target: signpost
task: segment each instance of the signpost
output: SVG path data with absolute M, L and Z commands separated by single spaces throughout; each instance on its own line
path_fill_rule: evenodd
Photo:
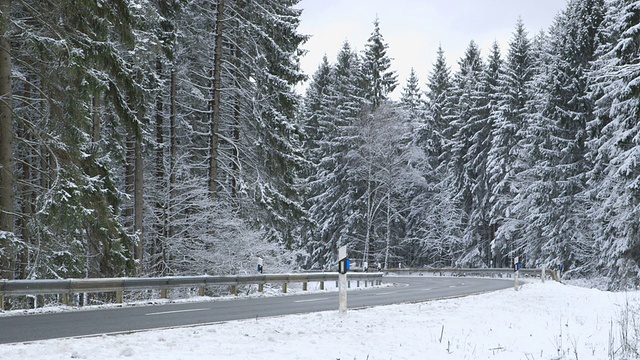
M 258 256 L 257 266 L 257 270 L 259 273 L 263 273 L 263 258 L 259 257 Z
M 341 315 L 346 315 L 347 311 L 347 275 L 346 275 L 349 265 L 347 257 L 347 250 L 346 246 L 342 246 L 338 251 L 339 267 L 339 311 Z

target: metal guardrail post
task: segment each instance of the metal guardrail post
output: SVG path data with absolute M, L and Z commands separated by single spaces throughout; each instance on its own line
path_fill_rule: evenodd
M 68 293 L 62 293 L 64 294 L 60 294 L 61 299 L 61 303 L 67 306 L 71 306 L 70 303 L 70 294 Z
M 116 303 L 122 304 L 123 302 L 123 290 L 120 290 L 116 291 Z
M 307 282 L 303 282 L 302 289 L 303 291 L 307 291 L 308 284 Z
M 6 283 L 7 280 L 0 280 L 0 311 L 4 311 L 4 290 Z
M 284 282 L 282 286 L 282 291 L 283 293 L 287 293 L 287 284 L 288 286 L 287 282 Z

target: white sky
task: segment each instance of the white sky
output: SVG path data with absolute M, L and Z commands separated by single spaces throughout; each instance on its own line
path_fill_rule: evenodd
M 373 22 L 378 15 L 382 37 L 389 46 L 388 54 L 392 59 L 392 68 L 398 75 L 399 85 L 392 97 L 397 98 L 405 84 L 412 66 L 415 70 L 423 90 L 436 58 L 438 46 L 442 45 L 449 66 L 456 70 L 458 60 L 462 57 L 471 40 L 478 44 L 485 59 L 494 40 L 500 44 L 504 57 L 518 18 L 522 18 L 530 37 L 542 30 L 547 30 L 558 12 L 565 8 L 567 0 L 301 0 L 296 8 L 304 9 L 298 31 L 313 37 L 302 47 L 309 51 L 301 61 L 302 70 L 311 77 L 320 64 L 324 53 L 328 56 L 329 62 L 335 62 L 336 56 L 344 41 L 348 40 L 354 50 L 362 51 L 373 30 Z M 300 86 L 301 91 L 307 86 Z

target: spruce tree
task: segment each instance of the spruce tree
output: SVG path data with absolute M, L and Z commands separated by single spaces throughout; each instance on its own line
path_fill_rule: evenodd
M 481 85 L 476 94 L 481 100 L 472 120 L 475 125 L 476 131 L 472 137 L 467 164 L 476 177 L 475 185 L 472 191 L 472 196 L 476 203 L 471 213 L 469 221 L 477 235 L 480 243 L 479 249 L 482 254 L 492 254 L 488 262 L 489 266 L 498 266 L 498 260 L 492 250 L 495 236 L 495 226 L 492 215 L 492 203 L 493 193 L 490 181 L 490 173 L 488 169 L 488 161 L 493 142 L 492 132 L 494 119 L 493 115 L 497 110 L 497 106 L 499 90 L 499 83 L 503 62 L 498 44 L 494 42 L 491 48 L 486 65 L 481 77 Z
M 309 208 L 318 230 L 313 232 L 312 240 L 308 246 L 310 254 L 309 265 L 313 267 L 325 268 L 333 263 L 338 247 L 348 244 L 354 251 L 362 251 L 362 244 L 360 236 L 364 230 L 362 213 L 357 202 L 361 189 L 358 181 L 351 170 L 348 155 L 358 144 L 357 131 L 355 124 L 366 102 L 362 96 L 362 92 L 357 86 L 362 83 L 359 58 L 346 40 L 337 56 L 335 64 L 327 68 L 327 64 L 323 62 L 314 76 L 305 101 L 306 106 L 307 134 L 317 134 L 315 144 L 307 141 L 307 150 L 314 162 L 315 172 L 311 185 L 312 193 L 309 200 Z M 316 129 L 308 128 L 315 125 Z
M 587 93 L 588 87 L 587 69 L 593 58 L 598 28 L 604 13 L 603 1 L 570 1 L 565 11 L 557 17 L 548 37 L 535 41 L 539 69 L 534 76 L 533 97 L 530 102 L 531 113 L 527 133 L 520 143 L 529 155 L 528 168 L 520 174 L 522 190 L 518 200 L 520 217 L 524 220 L 525 228 L 521 241 L 531 259 L 563 264 L 565 269 L 577 272 L 591 260 L 595 250 L 592 246 L 589 221 L 584 218 L 587 206 L 581 193 L 585 190 L 585 174 L 590 167 L 585 157 L 586 149 L 587 124 L 593 116 L 592 105 Z
M 415 143 L 425 154 L 424 163 L 420 167 L 424 181 L 412 204 L 417 207 L 409 216 L 410 232 L 418 240 L 413 242 L 415 262 L 426 263 L 436 266 L 446 266 L 453 265 L 462 253 L 460 223 L 461 214 L 458 207 L 450 200 L 454 198 L 451 176 L 447 169 L 447 154 L 446 149 L 453 135 L 447 132 L 454 115 L 453 88 L 450 70 L 446 62 L 443 49 L 439 47 L 436 60 L 428 77 L 424 106 L 424 120 L 416 130 Z
M 610 3 L 599 37 L 600 41 L 590 77 L 592 82 L 591 92 L 595 106 L 596 118 L 588 125 L 592 136 L 589 146 L 594 163 L 588 183 L 593 190 L 589 192 L 593 207 L 589 214 L 597 229 L 595 247 L 601 252 L 596 266 L 599 272 L 612 277 L 612 288 L 620 288 L 630 284 L 638 286 L 639 259 L 640 249 L 638 227 L 640 197 L 638 193 L 640 173 L 637 149 L 640 145 L 640 128 L 637 120 L 640 113 L 639 86 L 640 72 L 638 68 L 640 53 L 638 42 L 640 35 L 637 25 L 640 21 L 640 1 L 617 0 Z
M 404 88 L 402 92 L 400 101 L 402 105 L 408 112 L 412 121 L 417 120 L 420 115 L 420 111 L 422 108 L 422 94 L 420 89 L 419 80 L 415 71 L 412 66 L 409 77 Z
M 419 131 L 419 142 L 425 150 L 428 156 L 427 160 L 434 169 L 444 160 L 444 145 L 451 134 L 446 134 L 452 114 L 452 89 L 450 69 L 447 64 L 442 47 L 440 46 L 437 53 L 437 58 L 432 70 L 428 78 L 427 89 L 425 93 L 425 123 Z
M 365 45 L 362 63 L 362 71 L 364 78 L 363 89 L 365 92 L 365 97 L 371 104 L 373 108 L 379 107 L 383 101 L 387 99 L 387 95 L 393 91 L 397 86 L 397 76 L 394 71 L 390 70 L 392 59 L 388 57 L 387 52 L 388 47 L 380 31 L 379 20 L 376 16 L 374 23 L 374 29 Z
M 0 102 L 0 165 L 1 169 L 0 174 L 0 229 L 2 233 L 0 243 L 2 250 L 0 254 L 0 278 L 9 279 L 14 279 L 15 264 L 14 226 L 14 215 L 15 185 L 13 165 L 14 160 L 13 147 L 13 90 L 11 77 L 12 65 L 12 52 L 9 34 L 11 27 L 11 1 L 3 0 L 0 5 L 0 96 L 4 100 Z M 4 304 L 0 304 L 0 310 L 4 310 Z
M 492 147 L 489 153 L 487 166 L 489 173 L 489 185 L 493 191 L 492 210 L 493 223 L 498 226 L 494 241 L 493 250 L 501 265 L 508 265 L 512 258 L 518 255 L 514 242 L 521 235 L 522 221 L 512 216 L 514 199 L 518 192 L 516 175 L 522 170 L 521 160 L 525 155 L 520 147 L 519 142 L 526 130 L 527 104 L 530 98 L 530 83 L 533 72 L 533 61 L 530 50 L 530 41 L 521 19 L 517 22 L 499 81 L 499 93 L 496 106 L 496 110 L 493 114 Z M 507 259 L 504 254 L 510 254 Z
M 490 262 L 487 218 L 484 213 L 484 209 L 479 209 L 482 200 L 487 194 L 484 179 L 484 169 L 476 163 L 483 160 L 482 156 L 486 155 L 488 133 L 485 125 L 489 114 L 487 107 L 490 95 L 486 92 L 483 76 L 485 72 L 485 67 L 481 59 L 479 47 L 472 41 L 469 45 L 464 56 L 459 62 L 460 70 L 455 74 L 454 87 L 455 114 L 454 120 L 450 123 L 452 138 L 447 148 L 449 161 L 448 168 L 453 177 L 454 197 L 451 201 L 459 206 L 462 214 L 461 225 L 464 229 L 463 241 L 466 253 L 460 261 L 471 266 L 488 266 Z

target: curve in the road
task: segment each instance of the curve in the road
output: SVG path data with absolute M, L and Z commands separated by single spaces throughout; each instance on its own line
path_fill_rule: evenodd
M 152 306 L 126 307 L 47 314 L 0 317 L 0 344 L 60 338 L 131 332 L 162 328 L 207 324 L 236 320 L 333 310 L 338 308 L 338 292 L 321 292 L 287 296 L 248 298 L 226 301 L 215 301 L 191 303 L 176 303 Z M 475 294 L 503 289 L 513 286 L 513 280 L 455 277 L 387 277 L 384 282 L 398 285 L 391 287 L 377 287 L 364 290 L 349 290 L 348 295 L 348 305 L 351 309 L 375 306 L 424 301 Z

